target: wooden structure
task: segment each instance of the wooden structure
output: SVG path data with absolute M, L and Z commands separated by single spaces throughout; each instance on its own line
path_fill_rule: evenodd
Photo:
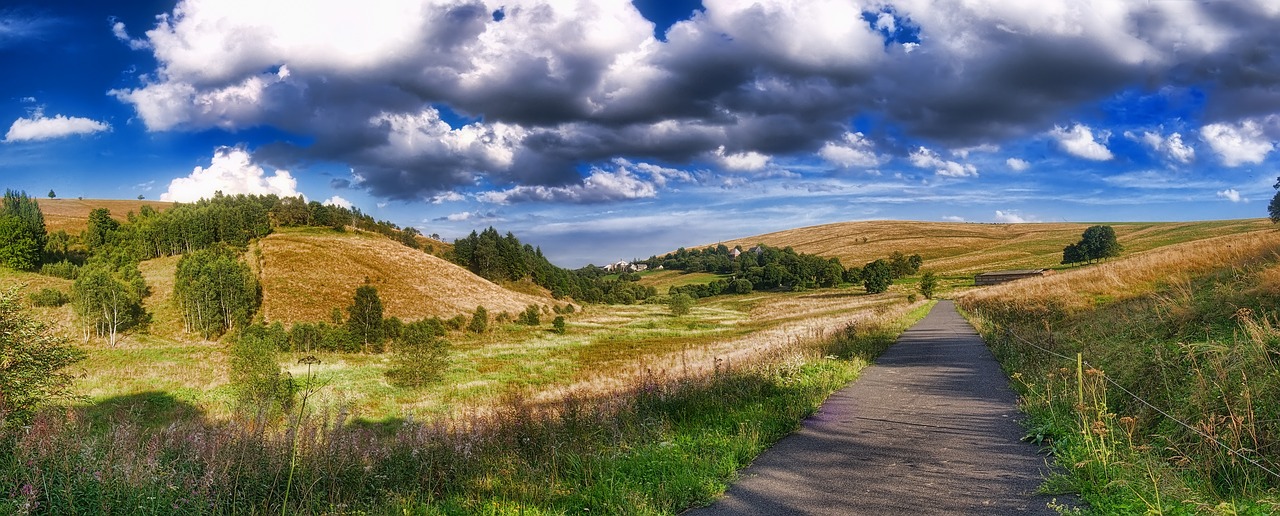
M 993 285 L 1033 277 L 1041 277 L 1049 274 L 1053 271 L 1046 269 L 1029 269 L 1027 270 L 1017 270 L 995 271 L 982 273 L 975 276 L 975 286 Z

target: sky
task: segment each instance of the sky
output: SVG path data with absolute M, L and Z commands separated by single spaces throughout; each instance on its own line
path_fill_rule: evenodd
M 371 2 L 236 0 L 129 1 L 7 0 L 0 8 L 0 177 L 5 187 L 43 196 L 192 201 L 215 192 L 303 195 L 309 200 L 358 208 L 374 217 L 451 240 L 492 225 L 540 247 L 553 262 L 566 267 L 605 263 L 784 229 L 840 221 L 886 219 L 986 223 L 1202 220 L 1265 217 L 1280 162 L 1280 3 L 1273 0 L 1143 1 L 1025 0 L 735 0 L 382 0 Z

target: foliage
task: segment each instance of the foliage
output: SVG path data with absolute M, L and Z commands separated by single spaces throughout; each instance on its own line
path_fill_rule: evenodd
M 922 256 L 915 254 L 908 257 L 899 251 L 894 251 L 889 258 L 889 263 L 893 278 L 896 279 L 916 275 L 923 262 Z
M 204 338 L 210 338 L 246 325 L 259 303 L 260 297 L 256 278 L 248 265 L 238 259 L 230 249 L 223 245 L 190 253 L 182 256 L 177 265 L 175 278 L 174 297 L 182 312 L 187 331 L 200 333 Z
M 79 266 L 65 259 L 61 261 L 53 263 L 46 263 L 41 266 L 40 273 L 44 275 L 72 280 L 78 278 Z
M 16 216 L 8 215 L 0 215 L 0 266 L 6 267 L 16 270 L 28 271 L 36 269 L 40 263 L 42 247 L 37 236 L 25 222 Z
M 528 305 L 524 311 L 519 315 L 518 323 L 529 326 L 536 326 L 540 324 L 540 308 L 536 305 Z
M 686 315 L 690 312 L 694 302 L 693 298 L 686 294 L 681 293 L 670 296 L 667 305 L 672 315 L 677 317 Z
M 867 292 L 873 294 L 878 294 L 887 291 L 893 280 L 893 272 L 889 263 L 884 260 L 876 260 L 867 264 L 863 267 L 861 275 Z
M 552 332 L 558 334 L 562 334 L 566 333 L 566 322 L 564 316 L 556 316 L 552 322 Z
M 385 374 L 394 385 L 410 388 L 420 388 L 439 381 L 448 366 L 449 343 L 442 338 L 444 332 L 441 326 L 428 320 L 408 324 L 403 328 L 401 337 L 396 344 L 396 352 L 392 360 L 392 366 Z
M 47 233 L 43 214 L 36 200 L 22 191 L 6 190 L 0 210 L 0 218 L 14 217 L 16 221 L 0 222 L 0 260 L 0 264 L 23 270 L 33 270 L 40 265 L 40 253 L 45 249 Z M 34 261 L 28 262 L 16 257 L 26 257 L 31 251 L 35 253 Z M 19 237 L 20 241 L 12 240 Z M 7 227 L 12 225 L 17 227 Z
M 45 324 L 34 317 L 21 306 L 17 287 L 0 292 L 0 438 L 9 427 L 27 424 L 37 408 L 43 403 L 70 395 L 70 388 L 74 375 L 64 370 L 83 358 L 83 352 L 67 344 L 65 339 L 54 334 Z
M 279 410 L 287 410 L 292 404 L 297 388 L 290 374 L 281 369 L 276 358 L 276 346 L 268 339 L 259 334 L 245 332 L 235 339 L 230 351 L 229 368 L 229 379 L 240 409 L 251 415 L 265 415 L 275 413 Z
M 56 307 L 61 306 L 69 302 L 70 298 L 67 294 L 60 290 L 52 288 L 42 288 L 41 290 L 30 294 L 29 297 L 33 305 L 39 307 Z
M 481 334 L 485 333 L 488 328 L 489 318 L 487 310 L 482 306 L 477 306 L 468 325 L 468 331 L 472 333 Z
M 937 285 L 937 277 L 935 273 L 931 271 L 925 271 L 920 278 L 919 288 L 920 294 L 926 299 L 932 299 Z
M 1091 262 L 1119 256 L 1123 248 L 1118 242 L 1114 229 L 1110 226 L 1096 225 L 1087 228 L 1082 235 L 1081 240 L 1064 248 L 1062 264 L 1070 264 L 1084 262 Z
M 112 242 L 114 234 L 120 227 L 120 223 L 111 217 L 108 208 L 98 208 L 91 211 L 89 215 L 87 228 L 83 231 L 81 239 L 91 252 Z
M 348 331 L 363 345 L 365 352 L 381 352 L 385 337 L 383 329 L 383 307 L 376 288 L 368 283 L 356 289 L 352 303 L 347 309 L 348 315 L 347 324 Z
M 1278 177 L 1275 185 L 1273 187 L 1277 189 L 1277 193 L 1273 197 L 1268 206 L 1268 210 L 1269 218 L 1272 223 L 1280 223 L 1280 177 Z
M 142 321 L 144 314 L 141 302 L 147 291 L 146 284 L 135 262 L 113 260 L 109 255 L 90 260 L 81 270 L 72 288 L 72 303 L 86 333 L 101 337 L 107 337 L 110 345 L 114 346 L 120 331 L 127 329 Z

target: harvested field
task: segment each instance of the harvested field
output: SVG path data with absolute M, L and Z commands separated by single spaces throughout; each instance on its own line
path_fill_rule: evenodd
M 138 213 L 144 205 L 150 206 L 158 211 L 168 209 L 173 203 L 163 201 L 139 200 L 66 199 L 36 199 L 44 216 L 47 231 L 51 233 L 64 229 L 69 234 L 78 234 L 86 229 L 90 212 L 98 208 L 107 208 L 114 219 L 124 222 L 129 212 Z
M 555 299 L 510 291 L 487 281 L 458 266 L 431 255 L 409 248 L 380 236 L 351 232 L 339 233 L 328 230 L 284 230 L 262 239 L 250 253 L 261 253 L 255 259 L 263 291 L 262 314 L 268 323 L 279 321 L 288 324 L 306 321 L 328 321 L 333 308 L 345 309 L 351 302 L 355 289 L 367 281 L 377 288 L 387 317 L 394 316 L 406 321 L 432 317 L 448 318 L 473 312 L 477 305 L 484 306 L 492 316 L 502 312 L 517 313 L 529 305 L 553 305 Z

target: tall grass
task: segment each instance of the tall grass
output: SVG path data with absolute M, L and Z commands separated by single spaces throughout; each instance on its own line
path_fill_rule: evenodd
M 840 329 L 824 339 L 797 339 L 730 363 L 715 357 L 709 369 L 692 368 L 690 373 L 652 369 L 624 389 L 593 397 L 570 393 L 555 400 L 535 400 L 531 391 L 513 390 L 499 403 L 428 421 L 409 420 L 380 424 L 354 424 L 344 410 L 302 414 L 261 425 L 262 419 L 190 420 L 151 430 L 127 421 L 98 427 L 76 410 L 46 412 L 29 428 L 0 437 L 0 513 L 81 514 L 356 513 L 395 514 L 670 514 L 711 500 L 760 451 L 791 430 L 832 392 L 852 380 L 867 362 L 893 342 L 898 334 L 928 310 L 923 304 Z
M 1201 512 L 1262 514 L 1280 510 L 1280 361 L 1280 242 L 1280 233 L 1269 231 L 1178 246 L 1048 278 L 975 291 L 959 298 L 960 305 L 977 324 L 1022 391 L 1023 406 L 1030 416 L 1030 437 L 1052 448 L 1070 472 L 1048 483 L 1051 489 L 1077 491 L 1100 512 L 1133 513 Z M 1070 360 L 1079 353 L 1083 364 Z

